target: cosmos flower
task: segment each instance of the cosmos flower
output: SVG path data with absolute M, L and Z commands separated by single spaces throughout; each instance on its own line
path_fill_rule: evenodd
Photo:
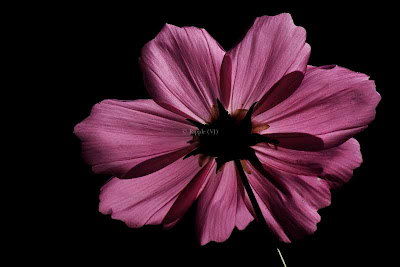
M 196 200 L 196 229 L 201 245 L 211 241 L 224 242 L 235 227 L 242 230 L 256 217 L 256 212 L 240 174 L 243 169 L 252 193 L 269 228 L 281 241 L 288 242 L 314 232 L 320 217 L 317 210 L 330 205 L 330 189 L 340 186 L 351 178 L 354 169 L 360 166 L 362 160 L 359 143 L 352 137 L 366 128 L 375 116 L 375 109 L 380 99 L 373 82 L 368 76 L 335 65 L 318 67 L 307 65 L 311 49 L 306 42 L 306 30 L 295 25 L 289 14 L 258 17 L 241 42 L 227 52 L 203 29 L 166 25 L 156 37 L 144 46 L 140 60 L 146 87 L 152 99 L 127 101 L 105 100 L 94 106 L 89 117 L 75 127 L 74 132 L 81 139 L 83 156 L 95 172 L 114 176 L 101 189 L 99 211 L 121 221 L 132 227 L 163 224 L 166 229 L 174 226 Z

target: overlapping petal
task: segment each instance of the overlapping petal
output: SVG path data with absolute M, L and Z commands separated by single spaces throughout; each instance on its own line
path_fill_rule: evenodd
M 205 175 L 198 163 L 196 158 L 192 157 L 185 160 L 181 159 L 174 162 L 162 169 L 145 176 L 133 179 L 123 179 L 113 178 L 101 189 L 99 210 L 104 214 L 111 214 L 112 218 L 124 221 L 130 227 L 136 228 L 141 227 L 146 224 L 154 225 L 155 224 L 161 224 L 181 193 L 189 183 L 199 175 L 201 176 Z
M 351 71 L 345 68 L 336 66 L 322 67 L 315 67 L 309 66 L 302 82 L 295 92 L 284 101 L 263 113 L 254 117 L 255 121 L 265 122 L 271 127 L 261 133 L 278 140 L 282 139 L 282 143 L 285 147 L 303 150 L 320 150 L 336 146 L 341 144 L 365 128 L 375 118 L 375 109 L 380 100 L 380 96 L 375 89 L 375 84 L 367 75 Z M 303 143 L 302 147 L 295 146 Z
M 328 182 L 331 188 L 336 187 L 348 181 L 353 176 L 353 170 L 359 167 L 362 162 L 362 158 L 359 143 L 353 137 L 343 144 L 336 147 L 320 151 L 301 151 L 282 148 L 276 149 L 263 145 L 257 145 L 254 147 L 257 156 L 262 163 L 272 169 L 278 169 L 285 172 L 297 175 L 316 176 L 323 178 Z
M 311 48 L 306 42 L 306 33 L 304 28 L 296 26 L 293 22 L 290 14 L 282 14 L 275 16 L 265 16 L 257 18 L 252 26 L 242 41 L 225 55 L 221 72 L 222 86 L 222 91 L 229 91 L 230 101 L 224 101 L 225 106 L 229 103 L 228 111 L 232 112 L 238 109 L 247 109 L 255 102 L 261 100 L 267 93 L 272 95 L 264 100 L 259 106 L 265 109 L 278 102 L 283 101 L 278 91 L 274 92 L 270 91 L 273 86 L 281 80 L 285 75 L 295 72 L 298 74 L 286 76 L 286 83 L 291 85 L 293 91 L 300 83 L 306 68 Z
M 316 224 L 321 220 L 317 210 L 330 205 L 330 196 L 329 185 L 326 181 L 315 176 L 310 176 L 298 175 L 264 166 L 265 173 L 262 173 L 252 166 L 250 166 L 251 173 L 247 176 L 252 187 L 261 210 L 268 225 L 283 242 L 290 242 L 294 239 L 301 239 L 304 235 L 313 233 L 316 229 Z M 278 181 L 283 190 L 273 185 Z
M 288 242 L 314 232 L 320 217 L 317 210 L 330 204 L 330 189 L 350 180 L 354 169 L 360 166 L 362 159 L 358 142 L 351 137 L 365 128 L 375 118 L 375 109 L 380 100 L 373 81 L 368 76 L 337 66 L 307 67 L 310 50 L 304 28 L 295 26 L 289 14 L 259 17 L 239 44 L 226 53 L 204 29 L 166 25 L 154 39 L 144 46 L 140 60 L 147 89 L 154 100 L 119 101 L 105 100 L 94 107 L 89 117 L 75 127 L 75 134 L 81 139 L 83 155 L 95 172 L 116 176 L 102 187 L 100 198 L 100 211 L 126 223 L 130 227 L 140 227 L 146 224 L 162 224 L 167 228 L 174 226 L 197 199 L 196 229 L 202 246 L 211 241 L 224 242 L 236 227 L 242 231 L 253 219 L 253 208 L 232 161 L 225 163 L 222 171 L 215 173 L 216 165 L 214 159 L 209 159 L 200 167 L 198 155 L 182 159 L 196 144 L 188 143 L 192 138 L 189 131 L 196 129 L 184 119 L 190 118 L 201 123 L 208 122 L 213 114 L 213 106 L 219 98 L 231 114 L 238 109 L 248 109 L 254 102 L 258 102 L 253 114 L 252 122 L 270 126 L 260 133 L 279 141 L 278 149 L 259 144 L 253 147 L 263 167 L 255 167 L 248 161 L 247 176 L 258 203 L 268 225 L 282 241 Z
M 232 161 L 225 164 L 223 171 L 218 173 L 213 179 L 209 179 L 202 193 L 199 198 L 197 208 L 196 226 L 200 241 L 201 244 L 203 245 L 211 241 L 222 242 L 228 238 L 236 225 L 239 229 L 243 229 L 249 224 L 253 218 L 249 212 L 245 207 L 240 191 L 243 186 L 238 180 L 237 171 Z
M 106 100 L 94 106 L 89 117 L 75 127 L 74 132 L 80 138 L 82 145 L 82 152 L 85 159 L 92 167 L 94 172 L 114 175 L 120 178 L 128 174 L 126 178 L 142 176 L 162 168 L 185 155 L 191 146 L 186 142 L 191 141 L 190 129 L 194 128 L 182 117 L 164 109 L 151 100 L 122 101 L 116 100 Z M 134 169 L 135 165 L 139 167 Z
M 209 179 L 213 179 L 216 175 L 215 174 L 215 161 L 209 160 L 207 164 L 202 169 L 190 182 L 180 194 L 177 200 L 171 208 L 166 216 L 163 221 L 163 224 L 168 226 L 177 222 L 181 219 L 187 210 L 191 207 L 194 202 L 202 192 Z
M 220 81 L 220 68 L 225 52 L 219 45 L 205 30 L 194 27 L 185 27 L 181 28 L 167 24 L 155 38 L 144 46 L 140 61 L 147 89 L 155 102 L 170 110 L 183 115 L 188 118 L 194 119 L 203 122 L 208 121 L 211 115 L 211 108 L 216 103 L 216 99 L 220 97 L 219 87 Z

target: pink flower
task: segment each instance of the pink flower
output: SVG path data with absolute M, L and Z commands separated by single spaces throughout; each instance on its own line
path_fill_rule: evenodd
M 96 173 L 103 173 L 115 176 L 101 189 L 99 209 L 102 213 L 123 221 L 131 228 L 146 225 L 162 224 L 167 228 L 174 226 L 197 198 L 196 228 L 202 245 L 210 241 L 223 242 L 228 238 L 234 228 L 243 229 L 257 216 L 234 163 L 240 159 L 255 198 L 270 229 L 285 243 L 314 232 L 320 217 L 317 210 L 330 205 L 330 188 L 338 187 L 350 179 L 355 168 L 359 167 L 362 161 L 359 143 L 352 137 L 366 128 L 375 116 L 375 109 L 381 98 L 368 76 L 337 66 L 314 67 L 307 64 L 311 48 L 306 42 L 306 31 L 301 27 L 295 26 L 289 14 L 259 17 L 240 43 L 227 53 L 204 29 L 166 25 L 156 37 L 144 46 L 140 60 L 147 89 L 153 100 L 136 100 L 132 101 L 106 100 L 94 106 L 89 117 L 75 127 L 75 133 L 82 141 L 83 156 Z

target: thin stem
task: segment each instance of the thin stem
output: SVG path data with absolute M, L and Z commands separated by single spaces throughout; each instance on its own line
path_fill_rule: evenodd
M 264 217 L 260 208 L 258 204 L 252 189 L 245 174 L 242 166 L 240 160 L 234 160 L 236 167 L 238 170 L 243 184 L 248 195 L 254 210 L 256 214 L 257 220 L 264 226 L 268 229 L 267 227 L 268 227 Z
M 251 202 L 253 208 L 256 214 L 258 221 L 262 224 L 265 229 L 269 229 L 261 210 L 259 206 L 253 191 L 250 185 L 246 175 L 241 164 L 240 160 L 236 159 L 235 161 L 234 159 L 235 164 L 241 178 L 241 180 L 243 184 Z M 276 247 L 281 260 L 284 267 L 287 267 L 284 260 L 282 255 L 278 247 Z M 268 232 L 271 238 L 272 236 L 271 234 L 268 230 Z
M 278 247 L 277 246 L 277 250 L 278 252 L 284 267 L 287 267 L 285 263 L 284 259 Z

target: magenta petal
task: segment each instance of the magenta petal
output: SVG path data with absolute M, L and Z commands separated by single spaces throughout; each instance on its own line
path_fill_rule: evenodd
M 236 220 L 236 227 L 240 230 L 241 230 L 245 229 L 250 222 L 254 220 L 253 214 L 255 214 L 254 211 L 251 206 L 247 206 L 250 202 L 250 200 L 240 179 L 238 179 L 238 190 L 239 190 L 237 198 Z
M 360 146 L 357 140 L 352 138 L 343 144 L 337 147 L 326 150 L 322 153 L 325 155 L 322 157 L 321 164 L 323 168 L 323 172 L 321 175 L 322 178 L 328 182 L 331 188 L 336 188 L 344 183 L 349 181 L 353 174 L 353 170 L 359 167 L 363 161 L 360 149 Z
M 177 159 L 176 155 L 181 156 L 190 144 L 186 143 L 192 139 L 189 130 L 194 128 L 183 118 L 161 107 L 151 100 L 122 101 L 116 100 L 106 100 L 94 106 L 89 117 L 75 127 L 74 132 L 80 139 L 82 143 L 82 152 L 85 159 L 92 167 L 94 172 L 110 174 L 119 177 L 124 176 L 137 165 L 141 163 L 140 173 L 130 172 L 131 177 L 135 177 L 153 172 L 166 166 Z M 155 158 L 159 159 L 156 163 L 150 164 L 144 163 Z
M 224 169 L 209 179 L 198 201 L 196 223 L 197 231 L 202 245 L 206 244 L 211 241 L 222 242 L 227 240 L 235 226 L 242 229 L 245 228 L 252 219 L 251 215 L 245 207 L 243 202 L 240 197 L 240 191 L 238 185 L 238 178 L 234 164 L 232 161 L 225 164 Z
M 101 188 L 99 211 L 105 214 L 111 214 L 112 218 L 124 221 L 130 227 L 138 228 L 146 224 L 161 224 L 163 220 L 179 196 L 179 195 L 201 169 L 199 165 L 197 157 L 191 157 L 185 160 L 181 159 L 160 170 L 149 175 L 134 179 L 124 180 L 114 178 Z
M 249 182 L 254 190 L 256 197 L 266 221 L 269 226 L 282 241 L 291 243 L 291 239 L 298 239 L 303 237 L 304 235 L 313 233 L 316 229 L 316 224 L 321 220 L 317 210 L 330 204 L 330 193 L 328 183 L 324 180 L 317 177 L 310 176 L 296 175 L 275 169 L 265 168 L 269 176 L 265 177 L 251 166 L 250 169 L 252 174 L 248 175 Z M 284 193 L 274 186 L 270 181 L 272 179 L 279 180 L 285 186 L 286 192 Z
M 197 198 L 201 193 L 206 183 L 211 176 L 213 176 L 213 168 L 216 161 L 210 160 L 204 168 L 197 174 L 180 194 L 178 198 L 173 205 L 164 219 L 162 224 L 170 224 L 178 221 L 192 205 Z
M 277 169 L 292 174 L 310 176 L 318 176 L 326 180 L 331 187 L 336 187 L 347 181 L 352 177 L 354 169 L 359 167 L 362 162 L 362 160 L 359 143 L 353 138 L 336 147 L 320 151 L 300 151 L 282 148 L 276 149 L 260 145 L 254 146 L 257 156 L 262 163 L 264 165 L 272 169 Z
M 304 28 L 296 26 L 293 22 L 290 14 L 282 14 L 275 16 L 265 16 L 257 18 L 252 26 L 242 41 L 235 47 L 227 52 L 226 56 L 231 60 L 224 60 L 224 64 L 232 65 L 224 68 L 228 71 L 231 67 L 231 72 L 226 71 L 220 79 L 231 79 L 231 87 L 229 112 L 242 108 L 249 108 L 254 102 L 258 101 L 285 75 L 296 71 L 301 73 L 305 72 L 311 48 L 306 42 L 306 33 Z M 282 101 L 277 94 L 273 94 L 276 98 L 273 102 Z
M 259 159 L 261 163 L 271 168 L 275 168 L 283 171 L 295 174 L 304 175 L 312 175 L 317 176 L 321 174 L 323 170 L 321 165 L 319 162 L 321 158 L 320 157 L 324 152 L 310 152 L 287 149 L 281 147 L 277 150 L 272 147 L 267 147 L 263 145 L 257 145 L 253 147 L 256 153 L 257 158 Z
M 168 153 L 148 159 L 138 164 L 131 169 L 119 178 L 125 179 L 129 179 L 144 176 L 153 172 L 161 169 L 175 161 L 183 157 L 187 154 L 192 150 L 192 146 L 188 146 L 179 150 Z
M 264 112 L 280 103 L 294 93 L 294 92 L 302 82 L 304 75 L 301 71 L 295 71 L 285 75 L 260 99 L 253 114 L 256 115 Z
M 163 224 L 163 229 L 168 230 L 172 228 L 179 222 L 181 218 L 179 218 L 173 222 L 167 224 Z
M 220 98 L 219 86 L 220 84 L 220 71 L 221 65 L 225 52 L 219 45 L 205 30 L 194 27 L 185 27 L 181 28 L 171 25 L 166 24 L 156 38 L 145 45 L 142 51 L 142 55 L 140 61 L 147 89 L 154 100 L 159 104 L 164 107 L 187 117 L 203 122 L 207 121 L 211 115 L 210 111 L 217 98 Z
M 226 54 L 223 59 L 223 61 L 221 65 L 220 76 L 220 91 L 221 89 L 220 96 L 221 96 L 220 100 L 224 106 L 224 107 L 228 107 L 229 105 L 231 93 L 232 81 L 231 75 L 232 73 L 232 60 L 230 56 Z
M 324 144 L 323 139 L 310 134 L 294 132 L 289 133 L 273 133 L 263 134 L 267 137 L 278 141 L 280 148 L 285 148 L 304 151 L 318 151 L 324 149 Z
M 266 134 L 301 133 L 305 135 L 312 135 L 323 140 L 323 146 L 315 150 L 325 149 L 339 145 L 364 129 L 375 118 L 375 109 L 380 100 L 380 95 L 376 92 L 374 82 L 366 75 L 348 70 L 348 69 L 336 66 L 322 67 L 315 67 L 309 66 L 302 83 L 294 93 L 284 101 L 274 107 L 259 115 L 254 117 L 254 121 L 265 122 L 271 127 L 261 133 Z M 297 142 L 305 145 L 309 142 L 305 139 L 302 141 Z M 315 144 L 311 144 L 309 150 L 311 150 Z

